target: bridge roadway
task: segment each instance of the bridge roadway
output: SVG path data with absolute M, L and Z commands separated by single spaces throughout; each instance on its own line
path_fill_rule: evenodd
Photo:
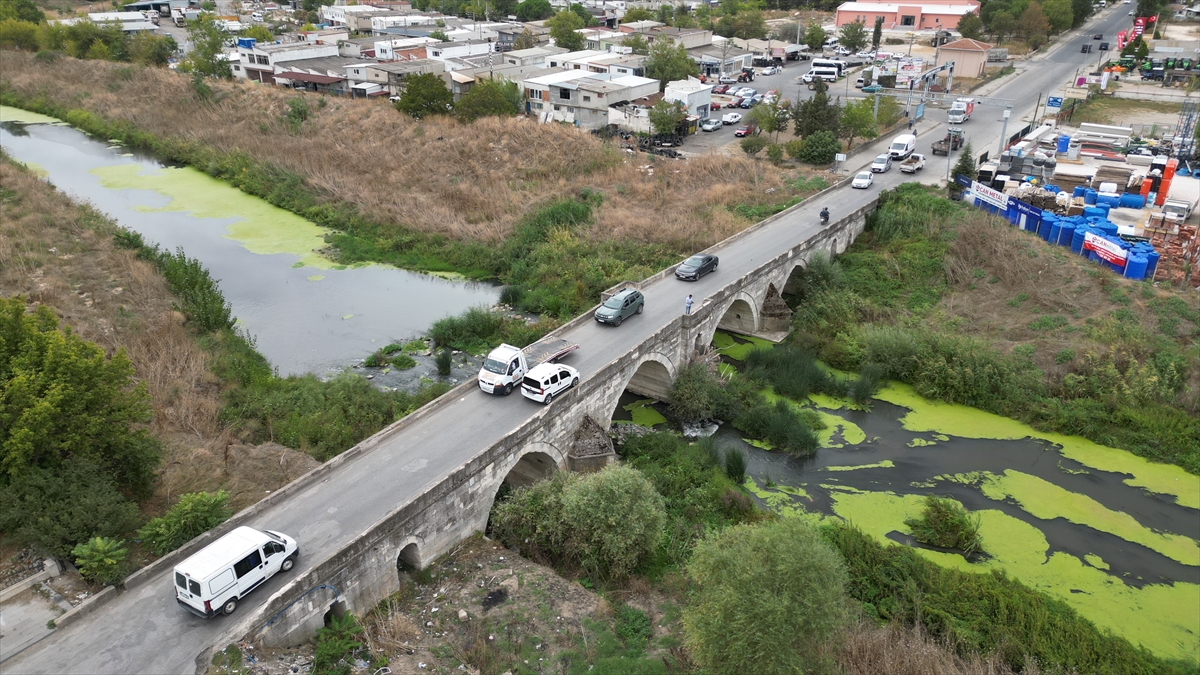
M 177 607 L 172 592 L 169 568 L 109 601 L 90 615 L 62 629 L 3 664 L 4 673 L 193 673 L 207 650 L 247 634 L 263 619 L 255 614 L 284 585 L 324 559 L 340 551 L 386 513 L 433 486 L 543 408 L 517 395 L 506 398 L 488 396 L 475 389 L 351 460 L 340 463 L 323 478 L 282 503 L 273 504 L 250 516 L 245 524 L 287 532 L 300 540 L 301 556 L 294 572 L 277 575 L 245 600 L 233 616 L 204 621 Z M 669 276 L 643 288 L 647 310 L 616 328 L 585 322 L 564 333 L 582 347 L 567 360 L 587 377 L 640 344 L 682 314 L 685 295 L 694 293 L 698 307 L 709 295 L 819 231 L 817 211 L 828 205 L 835 220 L 873 198 L 878 191 L 909 179 L 895 170 L 877 177 L 875 188 L 864 192 L 843 187 L 792 209 L 774 222 L 718 248 L 720 271 L 696 283 L 683 283 Z M 1092 22 L 1041 59 L 1022 64 L 1016 77 L 990 94 L 1016 100 L 1008 133 L 1017 131 L 1037 100 L 1037 93 L 1055 92 L 1077 70 L 1095 62 L 1091 56 L 1079 53 L 1079 43 L 1102 30 L 1109 41 L 1129 21 L 1121 4 L 1114 10 Z M 964 125 L 977 152 L 995 149 L 1002 125 L 998 108 L 982 108 Z M 939 128 L 923 131 L 917 149 L 929 156 L 929 144 L 942 134 Z M 891 140 L 886 137 L 853 159 L 865 164 Z M 935 160 L 923 171 L 925 180 L 941 179 L 946 168 Z M 943 120 L 945 111 L 932 111 Z

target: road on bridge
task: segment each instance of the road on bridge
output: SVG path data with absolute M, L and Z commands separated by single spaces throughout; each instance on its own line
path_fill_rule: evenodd
M 342 466 L 283 504 L 277 504 L 254 516 L 246 525 L 288 532 L 300 542 L 301 554 L 295 571 L 277 576 L 243 602 L 235 615 L 204 621 L 176 606 L 169 571 L 114 599 L 93 614 L 61 630 L 3 664 L 4 673 L 195 673 L 198 659 L 211 646 L 229 642 L 251 630 L 254 611 L 296 575 L 338 551 L 383 516 L 436 483 L 521 424 L 541 407 L 517 395 L 505 398 L 488 396 L 476 389 Z M 681 313 L 686 295 L 694 294 L 698 305 L 729 281 L 740 277 L 819 231 L 818 210 L 828 205 L 835 221 L 878 191 L 909 179 L 895 169 L 878 177 L 875 187 L 865 192 L 844 187 L 799 208 L 774 223 L 719 249 L 720 270 L 695 283 L 683 283 L 669 276 L 644 288 L 646 311 L 616 328 L 587 322 L 564 334 L 582 347 L 566 360 L 586 377 L 640 344 Z M 990 95 L 1015 100 L 1009 132 L 1015 132 L 1036 104 L 1038 94 L 1056 91 L 1078 69 L 1093 63 L 1092 57 L 1079 52 L 1077 39 L 1065 39 L 1045 56 L 1019 66 L 1017 75 Z M 981 108 L 964 127 L 978 152 L 995 147 L 1002 125 L 1000 108 Z M 1128 20 L 1119 8 L 1076 32 L 1114 32 Z M 886 137 L 853 158 L 864 165 L 891 141 Z M 916 150 L 932 157 L 927 147 L 942 133 L 935 129 L 923 134 Z M 945 167 L 936 160 L 923 172 L 930 178 L 944 175 Z

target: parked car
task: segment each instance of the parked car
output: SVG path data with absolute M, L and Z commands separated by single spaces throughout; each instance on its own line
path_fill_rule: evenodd
M 754 134 L 756 130 L 755 126 L 751 124 L 747 124 L 740 127 L 736 130 L 734 135 L 737 137 L 744 137 L 749 136 Z
M 873 173 L 883 173 L 889 170 L 892 164 L 892 159 L 889 153 L 883 153 L 876 157 L 870 166 L 870 171 Z
M 545 363 L 536 367 L 528 373 L 522 381 L 521 391 L 523 396 L 530 399 L 547 405 L 551 403 L 554 397 L 577 385 L 580 379 L 579 371 L 573 367 L 560 364 Z
M 711 132 L 716 130 L 722 127 L 722 123 L 720 119 L 716 118 L 708 118 L 701 123 L 700 127 L 702 131 Z
M 756 89 L 749 87 L 743 87 L 736 91 L 734 95 L 744 98 L 754 97 L 757 93 Z
M 722 107 L 721 106 L 720 102 L 716 101 L 711 101 L 709 106 L 710 110 L 718 110 Z
M 715 272 L 717 268 L 719 260 L 717 256 L 705 254 L 697 254 L 690 257 L 678 265 L 675 271 L 675 275 L 677 279 L 695 281 L 700 279 L 707 273 Z
M 774 75 L 782 72 L 782 68 L 778 66 L 769 66 L 761 70 L 761 75 Z
M 863 87 L 862 90 L 865 93 L 876 93 L 883 90 L 882 84 L 874 83 Z
M 869 59 L 875 59 L 876 51 L 868 51 L 864 50 L 858 52 L 854 55 L 856 58 Z
M 1098 49 L 1101 51 L 1108 51 L 1110 47 L 1109 43 L 1107 42 L 1101 42 L 1099 45 Z
M 722 123 L 725 125 L 732 125 L 740 123 L 744 117 L 740 113 L 732 112 L 730 113 L 726 113 L 722 118 Z
M 595 320 L 602 323 L 608 323 L 619 327 L 625 319 L 634 314 L 641 314 L 644 310 L 644 297 L 639 291 L 627 288 L 613 295 L 598 308 L 594 314 Z
M 486 393 L 508 396 L 514 388 L 520 388 L 524 375 L 540 364 L 555 361 L 578 348 L 577 344 L 561 338 L 547 337 L 523 348 L 503 344 L 489 352 L 480 368 L 477 381 L 481 390 Z
M 725 108 L 734 108 L 739 107 L 742 101 L 742 97 L 733 96 L 729 102 L 725 104 Z
M 719 94 L 724 94 L 728 92 L 730 85 L 726 84 L 721 84 L 713 87 L 712 93 Z
M 847 56 L 851 54 L 850 50 L 843 46 L 837 46 L 834 51 L 839 55 L 843 56 Z
M 858 172 L 853 180 L 851 187 L 859 189 L 868 189 L 873 183 L 873 174 L 868 171 Z
M 722 84 L 729 85 L 736 84 L 738 81 L 737 77 L 733 75 L 723 75 L 719 77 L 719 83 Z

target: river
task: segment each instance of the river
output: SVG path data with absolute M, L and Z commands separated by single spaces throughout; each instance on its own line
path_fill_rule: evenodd
M 76 200 L 86 201 L 147 240 L 169 250 L 180 248 L 190 257 L 200 260 L 218 282 L 239 323 L 238 327 L 254 337 L 257 348 L 282 375 L 310 373 L 325 376 L 342 370 L 390 342 L 404 342 L 425 333 L 434 321 L 475 306 L 495 304 L 499 290 L 491 284 L 446 279 L 380 265 L 340 266 L 319 255 L 327 230 L 188 167 L 168 166 L 155 158 L 98 140 L 51 118 L 0 105 L 0 145 L 8 155 L 42 173 L 48 181 Z
M 722 425 L 715 438 L 723 453 L 735 448 L 745 453 L 748 477 L 745 485 L 763 506 L 784 515 L 816 519 L 838 517 L 852 522 L 881 541 L 913 546 L 925 557 L 945 566 L 975 572 L 1001 570 L 1032 587 L 1062 599 L 1094 623 L 1166 657 L 1200 659 L 1200 478 L 1172 465 L 1158 464 L 1081 438 L 1041 432 L 1016 421 L 964 406 L 938 403 L 921 398 L 908 386 L 892 383 L 877 395 L 869 410 L 854 409 L 845 401 L 817 395 L 802 404 L 823 416 L 828 428 L 821 433 L 822 446 L 814 458 L 801 460 L 752 445 L 731 425 Z M 934 549 L 912 540 L 904 520 L 920 515 L 924 496 L 949 496 L 980 517 L 985 557 L 970 563 L 958 553 Z M 666 429 L 663 406 L 626 393 L 614 418 Z M 720 333 L 714 342 L 727 354 L 738 352 L 747 342 Z

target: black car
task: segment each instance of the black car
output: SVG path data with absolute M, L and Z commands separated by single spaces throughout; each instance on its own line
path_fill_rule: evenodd
M 1103 36 L 1102 32 L 1101 34 L 1094 34 L 1092 37 L 1093 40 L 1102 40 L 1104 36 Z
M 678 266 L 675 271 L 675 275 L 678 279 L 685 280 L 698 280 L 703 276 L 708 273 L 716 271 L 718 264 L 718 256 L 703 254 L 697 254 L 687 259 Z
M 1091 49 L 1091 45 L 1089 44 L 1084 44 L 1081 49 L 1081 53 L 1090 53 Z
M 1109 49 L 1109 43 L 1107 42 L 1101 42 L 1098 47 L 1100 51 L 1108 51 Z

